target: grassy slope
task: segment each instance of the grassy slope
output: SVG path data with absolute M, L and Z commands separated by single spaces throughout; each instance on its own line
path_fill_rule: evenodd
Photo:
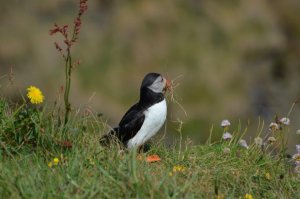
M 56 107 L 51 108 L 52 112 L 28 107 L 14 111 L 19 107 L 11 108 L 3 99 L 1 102 L 0 123 L 0 198 L 113 198 L 215 198 L 217 194 L 222 195 L 226 198 L 235 198 L 244 197 L 246 193 L 252 194 L 255 198 L 297 198 L 300 194 L 299 188 L 300 184 L 299 178 L 291 170 L 293 165 L 287 161 L 282 161 L 278 155 L 264 154 L 252 144 L 248 150 L 239 146 L 236 138 L 229 142 L 225 141 L 194 146 L 189 143 L 181 151 L 174 146 L 166 147 L 160 144 L 153 145 L 151 149 L 144 156 L 151 154 L 157 154 L 163 159 L 159 162 L 150 163 L 137 159 L 137 155 L 134 151 L 120 153 L 117 147 L 107 148 L 102 148 L 99 144 L 98 140 L 103 131 L 105 125 L 101 118 L 94 116 L 89 110 L 85 110 L 83 115 L 77 113 L 66 128 L 68 133 L 62 137 L 62 129 L 58 119 L 59 111 Z M 73 148 L 69 149 L 64 145 L 59 143 L 64 140 L 70 140 Z M 56 156 L 61 161 L 50 168 L 48 165 Z M 181 166 L 183 170 L 173 171 L 175 166 Z M 224 148 L 230 148 L 229 154 L 224 152 Z
M 134 152 L 119 155 L 118 149 L 103 149 L 97 144 L 98 136 L 86 132 L 81 138 L 75 142 L 72 149 L 63 151 L 58 150 L 53 154 L 38 150 L 33 152 L 11 156 L 1 156 L 0 169 L 0 194 L 5 198 L 97 198 L 141 198 L 214 198 L 217 192 L 228 198 L 244 197 L 245 193 L 250 193 L 256 198 L 295 198 L 300 195 L 298 187 L 300 186 L 299 178 L 288 172 L 288 166 L 282 164 L 277 158 L 273 158 L 268 155 L 262 155 L 254 146 L 249 150 L 243 149 L 234 144 L 230 145 L 231 150 L 230 154 L 224 154 L 223 149 L 229 143 L 195 146 L 186 149 L 180 153 L 176 150 L 158 146 L 153 148 L 148 154 L 157 153 L 162 157 L 162 161 L 150 164 L 137 159 Z M 60 164 L 51 168 L 46 165 L 54 157 L 60 157 Z M 175 165 L 184 166 L 185 170 L 176 172 L 171 171 Z M 270 173 L 270 179 L 266 174 Z M 63 153 L 63 158 L 59 156 Z

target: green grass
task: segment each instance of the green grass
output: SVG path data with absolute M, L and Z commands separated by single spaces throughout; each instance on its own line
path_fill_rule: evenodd
M 31 126 L 21 125 L 16 122 L 17 113 L 13 116 L 14 111 L 7 105 L 3 105 L 1 113 L 0 140 L 0 198 L 215 198 L 222 195 L 226 198 L 244 198 L 247 193 L 251 194 L 254 198 L 297 198 L 300 194 L 299 188 L 300 184 L 300 178 L 293 171 L 293 163 L 279 154 L 264 153 L 252 144 L 248 150 L 239 146 L 237 142 L 237 137 L 230 142 L 224 141 L 194 146 L 187 144 L 179 151 L 176 146 L 165 147 L 162 143 L 153 144 L 149 152 L 141 155 L 144 157 L 151 154 L 157 154 L 163 159 L 159 162 L 151 163 L 136 158 L 138 154 L 134 151 L 120 152 L 116 145 L 106 149 L 100 146 L 98 140 L 105 130 L 105 125 L 101 118 L 94 116 L 90 111 L 74 116 L 67 127 L 66 135 L 62 135 L 63 130 L 59 123 L 58 114 L 54 111 L 49 113 L 45 110 L 38 110 L 27 107 L 28 113 L 27 121 Z M 49 168 L 48 164 L 56 157 L 60 159 L 59 163 Z M 65 147 L 60 141 L 67 140 L 72 143 L 72 148 Z M 23 133 L 23 137 L 15 139 L 20 130 L 29 131 Z M 183 166 L 183 171 L 173 171 L 174 166 Z M 231 152 L 225 153 L 224 148 L 229 148 Z M 26 134 L 33 129 L 35 134 Z M 30 135 L 30 142 L 26 141 Z

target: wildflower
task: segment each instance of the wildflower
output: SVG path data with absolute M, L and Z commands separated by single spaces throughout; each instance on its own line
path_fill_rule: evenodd
M 222 137 L 224 140 L 228 140 L 232 139 L 232 137 L 231 133 L 227 132 L 225 132 Z
M 58 158 L 54 158 L 53 160 L 53 164 L 56 165 L 58 165 L 59 161 L 59 159 Z
M 270 144 L 274 144 L 272 143 L 276 142 L 276 138 L 274 137 L 268 137 L 268 143 Z
M 296 145 L 297 154 L 298 152 L 300 155 L 300 145 Z
M 300 135 L 300 130 L 299 128 L 296 132 L 297 135 Z
M 184 166 L 176 165 L 178 166 L 174 166 L 172 172 L 173 170 L 173 173 L 179 172 L 183 172 L 185 169 L 185 167 Z
M 95 163 L 92 157 L 90 157 L 88 158 L 90 165 L 95 165 Z
M 252 195 L 247 193 L 246 195 L 245 193 L 245 199 L 253 199 L 253 196 Z
M 52 168 L 53 164 L 52 162 L 49 162 L 48 165 L 49 168 Z
M 221 127 L 224 128 L 229 126 L 232 124 L 228 121 L 230 120 L 223 120 L 221 123 Z
M 232 172 L 232 176 L 233 175 L 237 177 L 240 177 L 241 173 L 240 175 L 240 171 L 236 170 L 233 170 Z
M 247 143 L 244 139 L 240 139 L 242 140 L 239 140 L 239 145 L 247 149 L 249 148 L 248 144 Z
M 36 87 L 32 86 L 31 85 L 28 89 L 27 87 L 28 94 L 27 92 L 27 96 L 32 104 L 38 104 L 43 102 L 44 98 L 44 97 L 40 89 Z
M 224 195 L 222 194 L 218 194 L 216 197 L 216 199 L 224 199 Z
M 176 165 L 178 166 L 174 166 L 171 172 L 169 172 L 169 176 L 173 176 L 174 173 L 180 172 L 184 172 L 185 171 L 185 167 L 180 165 Z
M 280 122 L 285 125 L 288 126 L 290 123 L 290 119 L 286 117 L 284 117 L 280 119 Z
M 81 15 L 88 9 L 87 0 L 80 0 L 80 4 L 79 17 Z
M 226 154 L 230 154 L 230 150 L 231 152 L 230 148 L 226 147 L 223 149 L 223 153 Z
M 261 147 L 263 144 L 263 139 L 259 137 L 256 137 L 254 140 L 255 144 L 259 147 Z
M 292 158 L 296 161 L 300 161 L 300 154 L 298 153 L 296 154 L 294 154 Z
M 295 162 L 296 166 L 300 166 L 300 153 L 298 152 L 298 153 L 293 155 L 292 157 Z M 299 146 L 298 144 L 297 146 Z M 298 149 L 296 150 L 298 151 Z
M 270 122 L 269 129 L 273 131 L 279 130 L 279 125 L 277 123 L 273 122 L 271 124 Z
M 271 178 L 271 176 L 269 172 L 265 173 L 265 176 L 267 180 L 270 180 Z
M 300 174 L 300 165 L 299 165 L 295 167 L 294 170 L 295 173 Z

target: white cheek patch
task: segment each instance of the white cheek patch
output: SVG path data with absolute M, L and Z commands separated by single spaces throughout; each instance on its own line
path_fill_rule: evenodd
M 157 93 L 162 93 L 166 83 L 164 78 L 162 82 L 161 79 L 162 81 L 162 77 L 158 77 L 148 88 L 154 92 Z

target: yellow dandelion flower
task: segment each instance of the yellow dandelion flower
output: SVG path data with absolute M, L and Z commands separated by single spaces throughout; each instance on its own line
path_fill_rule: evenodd
M 53 164 L 56 165 L 58 165 L 59 161 L 59 159 L 58 158 L 54 158 L 53 160 Z
M 27 92 L 27 96 L 32 104 L 39 104 L 43 102 L 44 98 L 44 97 L 40 89 L 36 87 L 32 86 L 31 85 L 28 89 L 27 87 L 28 94 Z
M 90 157 L 88 158 L 90 165 L 95 165 L 95 163 L 92 157 Z
M 265 173 L 265 176 L 267 180 L 270 180 L 271 178 L 271 176 L 269 172 Z
M 253 196 L 252 195 L 247 193 L 245 196 L 245 199 L 253 199 Z
M 52 168 L 53 165 L 52 162 L 49 162 L 48 165 L 49 168 Z
M 218 194 L 216 198 L 217 199 L 224 199 L 224 195 L 222 194 Z
M 174 173 L 178 172 L 182 172 L 186 169 L 184 168 L 186 167 L 178 165 L 173 167 L 173 171 Z

